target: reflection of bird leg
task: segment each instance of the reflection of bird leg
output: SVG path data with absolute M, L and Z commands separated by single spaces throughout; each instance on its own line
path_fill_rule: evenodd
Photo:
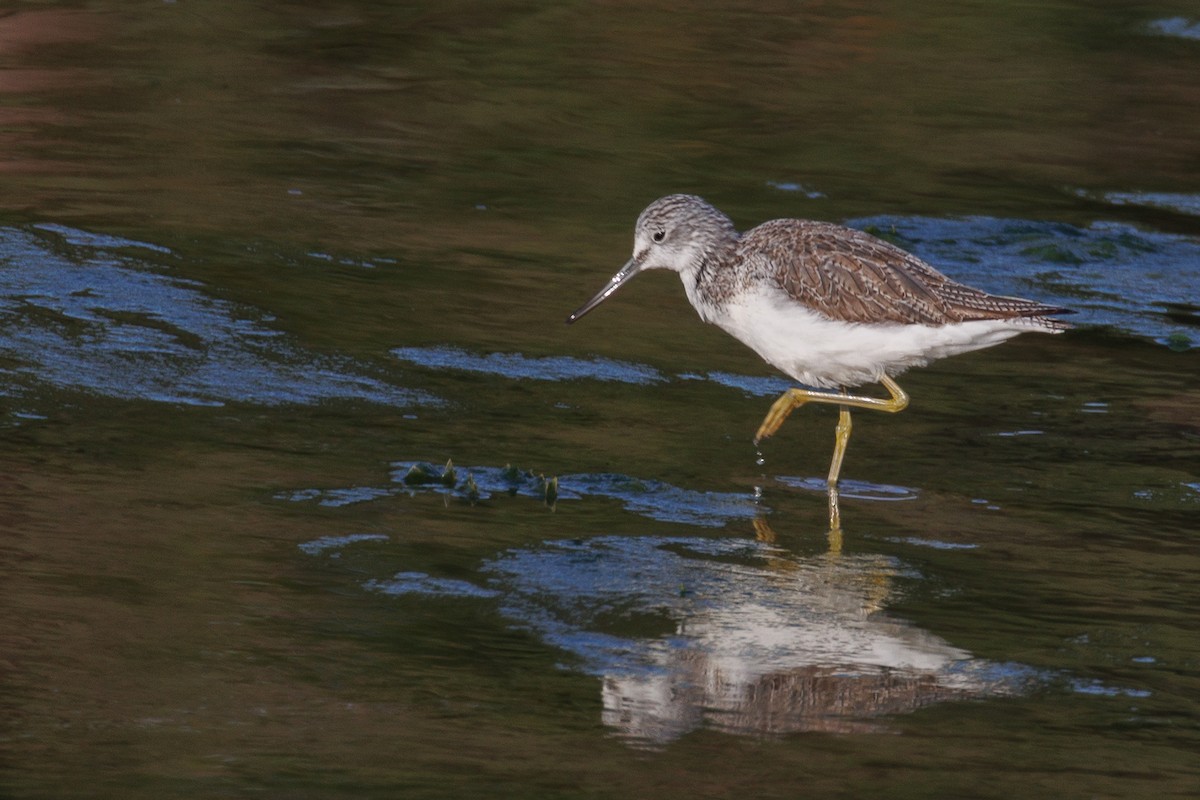
M 842 535 L 837 485 L 831 484 L 828 488 L 829 510 L 829 521 L 830 527 L 828 535 L 831 553 L 840 554 L 842 543 Z
M 764 517 L 756 517 L 752 523 L 757 541 L 767 544 L 778 544 L 778 538 L 776 533 Z M 827 536 L 829 547 L 826 556 L 836 559 L 841 555 L 843 539 L 840 525 L 832 524 Z M 836 506 L 837 500 L 836 489 L 830 492 L 831 512 L 831 520 L 837 513 Z
M 778 537 L 765 518 L 760 516 L 755 518 L 752 523 L 755 531 L 757 541 L 769 544 L 775 544 Z
M 818 567 L 826 578 L 825 585 L 862 593 L 862 613 L 868 615 L 885 609 L 891 593 L 892 580 L 896 574 L 894 566 L 883 556 L 849 556 L 843 559 L 843 534 L 840 527 L 833 526 L 827 534 L 828 552 L 813 559 L 799 558 L 787 552 L 768 556 L 768 562 L 772 569 L 788 575 L 803 570 L 805 564 Z M 765 544 L 778 545 L 778 536 L 765 517 L 759 516 L 752 521 L 756 540 Z M 832 490 L 831 498 L 836 504 L 836 490 Z

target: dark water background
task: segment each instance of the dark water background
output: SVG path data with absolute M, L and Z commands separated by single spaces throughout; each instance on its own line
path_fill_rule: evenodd
M 15 797 L 1196 797 L 1200 787 L 1200 16 L 1184 3 L 755 3 L 736 9 L 629 3 L 15 3 L 0 12 L 0 723 L 0 795 Z M 696 320 L 672 274 L 649 274 L 574 328 L 561 321 L 627 258 L 635 215 L 654 197 L 677 190 L 704 194 L 744 228 L 779 215 L 844 221 L 889 237 L 979 287 L 1075 307 L 1078 328 L 1061 337 L 1032 336 L 907 375 L 912 407 L 894 418 L 859 413 L 844 472 L 843 535 L 830 537 L 821 485 L 832 441 L 832 410 L 806 407 L 757 455 L 749 439 L 782 381 L 741 345 Z

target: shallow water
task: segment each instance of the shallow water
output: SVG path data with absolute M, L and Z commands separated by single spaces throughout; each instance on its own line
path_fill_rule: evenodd
M 1200 547 L 1200 186 L 1194 150 L 1200 123 L 1200 19 L 1184 5 L 756 5 L 736 11 L 609 5 L 124 6 L 105 2 L 15 9 L 0 17 L 0 371 L 0 422 L 6 437 L 0 477 L 0 792 L 6 796 L 661 797 L 1189 797 L 1200 794 Z M 776 215 L 835 219 L 888 237 L 973 285 L 1075 308 L 1077 328 L 1059 337 L 1033 335 L 905 375 L 912 406 L 893 418 L 857 413 L 841 491 L 842 531 L 830 533 L 823 483 L 836 419 L 829 408 L 804 408 L 757 451 L 749 439 L 783 381 L 738 343 L 696 320 L 672 274 L 645 275 L 577 326 L 562 321 L 624 262 L 636 213 L 668 191 L 701 192 L 745 227 Z

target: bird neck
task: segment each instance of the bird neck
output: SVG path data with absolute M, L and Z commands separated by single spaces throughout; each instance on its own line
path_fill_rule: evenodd
M 704 251 L 680 275 L 689 301 L 706 321 L 712 321 L 713 317 L 723 309 L 734 292 L 735 271 L 728 269 L 728 262 L 734 252 L 732 245 L 728 247 L 719 247 Z

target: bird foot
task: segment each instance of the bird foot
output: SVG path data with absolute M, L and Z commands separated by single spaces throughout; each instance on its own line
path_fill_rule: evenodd
M 756 446 L 763 440 L 771 436 L 777 431 L 792 412 L 812 399 L 811 393 L 797 389 L 788 389 L 773 403 L 757 432 L 753 440 Z

